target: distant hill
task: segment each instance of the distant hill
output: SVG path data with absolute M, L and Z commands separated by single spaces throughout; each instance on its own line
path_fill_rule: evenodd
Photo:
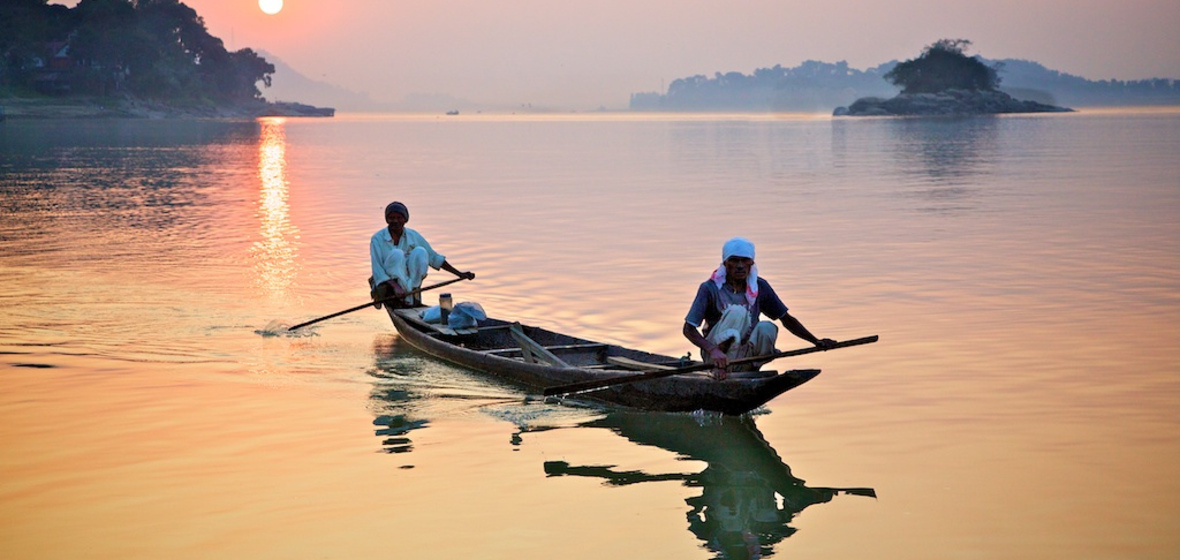
M 295 70 L 273 54 L 260 50 L 259 53 L 269 62 L 274 65 L 275 70 L 271 79 L 271 86 L 262 90 L 262 96 L 271 101 L 280 101 L 297 100 L 314 105 L 333 107 L 340 111 L 353 112 L 370 112 L 391 111 L 396 109 L 393 105 L 375 101 L 367 94 L 356 92 L 328 83 L 311 79 Z
M 1001 89 L 1016 97 L 1057 105 L 1076 106 L 1131 106 L 1154 105 L 1180 105 L 1180 80 L 1156 78 L 1145 80 L 1122 81 L 1118 80 L 1091 80 L 1049 69 L 1039 63 L 1018 59 L 1003 59 L 996 61 L 980 59 L 990 65 L 1000 62 Z M 1036 98 L 1037 95 L 1048 95 L 1045 99 Z
M 900 91 L 882 77 L 899 62 L 893 61 L 865 70 L 851 69 L 846 62 L 833 63 L 807 61 L 794 68 L 761 68 L 748 75 L 737 72 L 717 73 L 711 78 L 699 75 L 672 81 L 666 93 L 648 92 L 631 94 L 631 110 L 680 111 L 758 111 L 828 112 L 864 97 L 892 97 Z M 1037 63 L 1018 59 L 988 60 L 979 58 L 989 65 L 999 64 L 1000 89 L 1014 97 L 1053 105 L 1078 106 L 1180 105 L 1180 81 L 1172 79 L 1126 81 L 1110 80 L 1094 81 L 1048 69 Z
M 369 94 L 352 91 L 330 83 L 312 79 L 296 70 L 271 53 L 259 51 L 275 68 L 271 86 L 262 90 L 263 96 L 272 101 L 297 99 L 305 103 L 333 107 L 344 112 L 414 112 L 441 113 L 454 110 L 477 111 L 485 108 L 475 103 L 443 94 L 410 94 L 398 102 L 384 102 L 373 100 Z
M 700 75 L 675 80 L 670 84 L 666 93 L 649 92 L 632 94 L 630 104 L 631 110 L 660 110 L 805 111 L 830 112 L 835 106 L 846 105 L 861 97 L 872 96 L 890 97 L 898 93 L 899 89 L 884 80 L 883 75 L 896 65 L 896 61 L 862 71 L 851 68 L 843 61 L 834 64 L 810 60 L 794 68 L 785 68 L 780 65 L 755 70 L 753 74 L 747 75 L 738 72 L 716 73 L 713 78 Z

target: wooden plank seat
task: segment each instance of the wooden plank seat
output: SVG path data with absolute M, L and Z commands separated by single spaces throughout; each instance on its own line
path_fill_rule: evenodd
M 606 363 L 584 366 L 584 369 L 607 369 L 616 370 L 621 369 L 646 372 L 678 369 L 684 365 L 693 365 L 689 363 L 682 364 L 678 362 L 653 363 L 640 361 L 619 356 L 607 356 Z
M 641 371 L 663 371 L 677 369 L 676 367 L 653 363 L 643 362 L 620 356 L 608 356 L 606 360 L 609 364 L 626 369 Z
M 552 366 L 561 367 L 570 367 L 568 363 L 558 357 L 551 351 L 527 336 L 519 323 L 514 323 L 509 326 L 509 331 L 520 346 L 524 361 L 531 363 L 544 363 Z
M 585 369 L 623 369 L 637 371 L 660 371 L 676 369 L 684 364 L 667 364 L 644 362 L 621 356 L 605 356 L 606 363 L 598 364 L 582 365 L 576 366 Z M 583 344 L 575 344 L 543 346 L 544 349 L 556 355 L 571 352 L 576 352 L 588 350 L 599 350 L 609 348 L 609 345 L 602 343 L 587 343 Z M 521 348 L 500 348 L 502 349 L 481 350 L 480 353 L 505 357 L 523 357 L 525 351 Z
M 544 346 L 544 348 L 554 353 L 560 353 L 585 350 L 594 350 L 608 348 L 609 345 L 602 343 L 589 343 L 585 344 L 572 344 L 564 345 Z M 499 348 L 501 349 L 480 350 L 481 353 L 485 354 L 507 356 L 513 356 L 521 354 L 522 350 L 519 348 Z

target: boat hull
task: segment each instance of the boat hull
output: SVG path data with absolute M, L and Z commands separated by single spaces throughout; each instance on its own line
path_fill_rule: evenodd
M 517 325 L 530 337 L 569 360 L 568 365 L 524 361 L 507 341 L 513 340 L 508 331 L 512 323 L 491 319 L 481 322 L 479 332 L 466 334 L 446 333 L 403 315 L 404 311 L 389 310 L 390 317 L 401 338 L 412 347 L 439 359 L 493 376 L 533 391 L 566 384 L 634 375 L 636 370 L 611 367 L 608 358 L 650 364 L 654 367 L 673 367 L 692 364 L 673 358 L 577 338 L 535 327 Z M 760 378 L 735 378 L 719 381 L 704 373 L 679 374 L 611 386 L 575 395 L 568 398 L 643 410 L 670 412 L 711 411 L 734 415 L 743 414 L 765 404 L 777 396 L 810 380 L 820 373 L 818 369 L 786 371 L 782 373 L 762 372 Z

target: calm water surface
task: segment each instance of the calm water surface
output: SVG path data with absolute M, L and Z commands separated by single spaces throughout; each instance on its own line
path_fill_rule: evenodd
M 835 119 L 804 116 L 352 116 L 326 120 L 5 122 L 0 127 L 0 557 L 7 558 L 976 558 L 1176 558 L 1180 543 L 1180 112 L 1119 110 L 1061 115 L 955 119 Z M 414 226 L 459 268 L 477 271 L 477 281 L 452 286 L 456 301 L 479 301 L 490 314 L 678 356 L 690 348 L 679 329 L 696 286 L 716 266 L 722 241 L 739 234 L 757 243 L 759 268 L 812 332 L 838 340 L 880 334 L 876 345 L 794 358 L 784 366 L 824 368 L 823 375 L 745 418 L 647 414 L 544 401 L 484 377 L 428 359 L 401 344 L 383 312 L 365 310 L 316 325 L 299 336 L 276 335 L 284 326 L 356 305 L 367 299 L 367 243 L 394 198 L 408 203 Z M 806 346 L 783 335 L 781 349 Z

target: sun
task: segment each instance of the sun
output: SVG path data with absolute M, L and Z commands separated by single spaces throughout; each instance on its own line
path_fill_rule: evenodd
M 283 0 L 259 0 L 259 6 L 262 11 L 269 15 L 274 15 L 281 11 L 283 4 Z

